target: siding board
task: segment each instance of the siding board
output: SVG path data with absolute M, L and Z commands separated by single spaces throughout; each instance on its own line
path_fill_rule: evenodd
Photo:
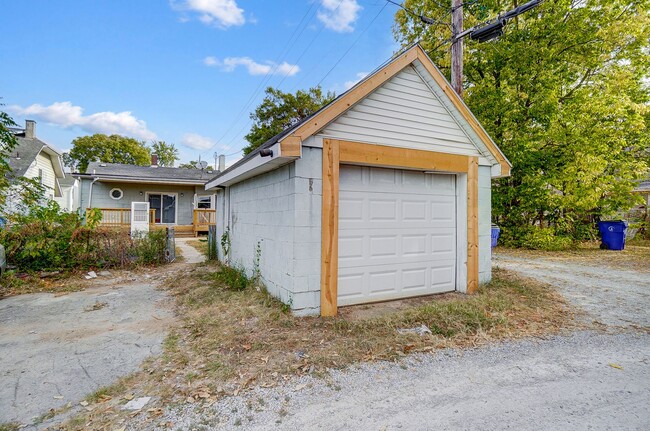
M 410 65 L 374 91 L 326 127 L 321 132 L 322 136 L 347 140 L 465 155 L 472 156 L 483 156 L 466 133 L 459 125 L 439 99 Z

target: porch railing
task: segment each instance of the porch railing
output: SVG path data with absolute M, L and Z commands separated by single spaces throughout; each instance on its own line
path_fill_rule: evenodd
M 124 227 L 130 227 L 131 219 L 131 208 L 94 208 L 102 213 L 102 218 L 99 224 L 103 226 Z M 155 209 L 150 209 L 149 214 L 149 224 L 155 224 Z M 87 207 L 87 211 L 91 210 Z
M 194 209 L 193 222 L 194 230 L 195 234 L 198 232 L 207 232 L 210 225 L 216 225 L 216 210 L 208 209 Z

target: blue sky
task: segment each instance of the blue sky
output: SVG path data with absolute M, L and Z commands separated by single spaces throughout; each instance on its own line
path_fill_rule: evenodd
M 199 157 L 212 162 L 214 151 L 228 155 L 231 163 L 242 155 L 234 154 L 246 144 L 243 137 L 250 128 L 249 114 L 262 99 L 264 86 L 278 86 L 286 92 L 321 84 L 324 89 L 339 93 L 390 57 L 399 48 L 391 34 L 395 7 L 382 0 L 63 0 L 56 1 L 22 0 L 3 3 L 3 36 L 0 40 L 0 96 L 7 110 L 20 125 L 27 118 L 37 120 L 37 136 L 61 150 L 68 150 L 74 137 L 100 132 L 121 134 L 147 140 L 154 138 L 174 143 L 180 151 L 182 162 Z

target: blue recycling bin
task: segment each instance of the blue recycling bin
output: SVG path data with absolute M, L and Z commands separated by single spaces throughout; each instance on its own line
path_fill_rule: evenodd
M 497 246 L 499 235 L 500 237 L 500 227 L 496 226 L 493 225 L 491 229 L 491 247 L 493 248 Z
M 627 221 L 619 220 L 613 221 L 602 221 L 598 222 L 599 232 L 600 232 L 602 241 L 601 246 L 602 249 L 617 250 L 623 250 L 625 246 L 626 233 L 628 225 Z

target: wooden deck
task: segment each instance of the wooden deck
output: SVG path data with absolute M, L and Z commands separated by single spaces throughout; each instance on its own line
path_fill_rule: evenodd
M 165 229 L 169 226 L 173 226 L 176 237 L 185 237 L 198 236 L 199 233 L 208 232 L 209 226 L 216 224 L 216 211 L 209 209 L 194 209 L 193 218 L 193 224 L 187 225 L 177 225 L 155 224 L 155 210 L 151 209 L 149 217 L 149 226 L 150 230 L 158 230 Z M 131 219 L 131 208 L 95 208 L 101 211 L 102 215 L 100 226 L 130 229 Z

